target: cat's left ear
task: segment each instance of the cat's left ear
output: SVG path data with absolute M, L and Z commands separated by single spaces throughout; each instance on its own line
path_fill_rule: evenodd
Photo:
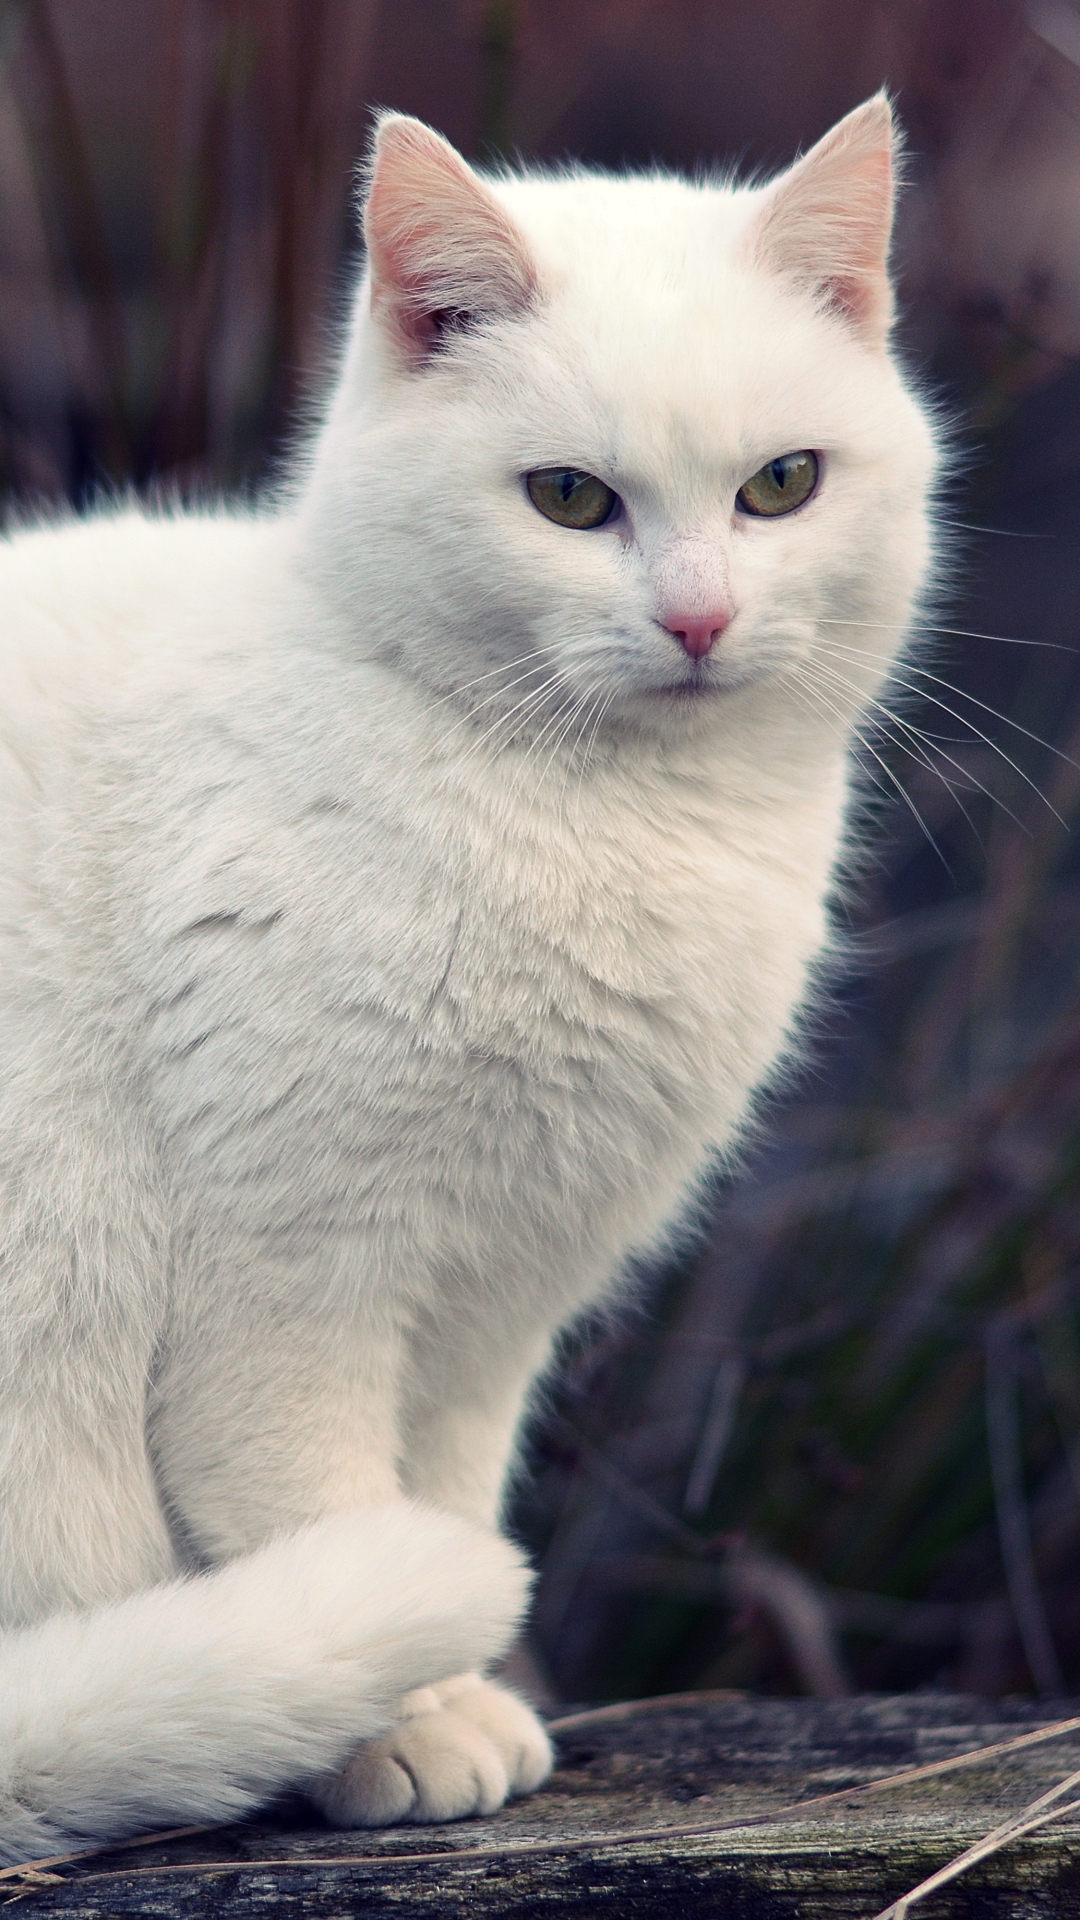
M 882 92 L 843 118 L 797 163 L 768 188 L 749 237 L 757 264 L 815 292 L 826 304 L 842 315 L 869 344 L 883 346 L 894 315 L 887 265 L 893 213 L 896 135 L 890 103 Z
M 372 311 L 410 367 L 421 366 L 437 349 L 447 332 L 479 319 L 512 316 L 525 310 L 536 296 L 536 272 L 525 241 L 498 199 L 448 142 L 417 119 L 397 114 L 383 116 L 376 135 L 363 218 L 370 267 Z

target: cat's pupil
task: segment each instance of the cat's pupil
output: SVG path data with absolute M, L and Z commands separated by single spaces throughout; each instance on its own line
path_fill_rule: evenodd
M 566 471 L 561 475 L 560 484 L 560 490 L 563 501 L 567 502 L 580 485 L 580 481 L 577 475 L 571 471 Z
M 787 478 L 787 464 L 785 459 L 779 458 L 771 462 L 771 472 L 774 482 L 778 488 L 783 489 Z

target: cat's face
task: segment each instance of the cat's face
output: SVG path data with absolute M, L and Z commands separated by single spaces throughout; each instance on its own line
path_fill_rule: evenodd
M 368 204 L 372 310 L 363 316 L 334 425 L 340 499 L 353 502 L 378 557 L 401 556 L 393 591 L 382 590 L 378 650 L 439 691 L 452 691 L 509 731 L 547 725 L 552 709 L 591 726 L 605 714 L 674 726 L 761 682 L 811 688 L 818 651 L 827 645 L 832 665 L 816 691 L 821 711 L 842 702 L 837 662 L 861 699 L 897 647 L 928 558 L 924 507 L 934 459 L 930 428 L 885 351 L 889 298 L 884 266 L 891 207 L 888 109 L 872 102 L 772 189 L 701 188 L 670 179 L 530 178 L 485 186 L 417 122 L 388 122 Z M 354 590 L 362 600 L 371 575 L 361 556 Z

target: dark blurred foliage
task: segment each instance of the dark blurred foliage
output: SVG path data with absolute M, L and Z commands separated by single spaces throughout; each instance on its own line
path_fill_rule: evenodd
M 773 1094 L 741 1173 L 718 1176 L 702 1249 L 642 1287 L 636 1311 L 576 1332 L 533 1423 L 513 1515 L 543 1565 L 532 1645 L 553 1692 L 572 1698 L 730 1684 L 780 1691 L 951 1684 L 991 1691 L 1080 1687 L 1080 833 L 1080 231 L 1080 0 L 573 0 L 44 0 L 0 0 L 0 482 L 11 513 L 134 483 L 170 491 L 255 484 L 272 472 L 324 367 L 354 252 L 349 172 L 379 103 L 421 113 L 476 158 L 579 156 L 598 164 L 779 165 L 885 80 L 895 92 L 910 141 L 909 185 L 897 244 L 907 311 L 902 344 L 955 420 L 957 471 L 942 512 L 954 544 L 951 578 L 919 656 L 867 723 L 860 751 L 866 855 L 837 894 L 847 956 L 815 1013 L 807 1062 L 788 1091 Z M 841 628 L 818 695 L 824 708 L 852 653 Z

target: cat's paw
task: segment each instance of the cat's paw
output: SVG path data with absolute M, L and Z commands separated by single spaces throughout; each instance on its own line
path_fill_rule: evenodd
M 496 1811 L 507 1798 L 532 1791 L 548 1777 L 553 1763 L 550 1741 L 535 1714 L 515 1695 L 472 1672 L 408 1694 L 402 1702 L 400 1718 L 385 1735 L 359 1745 L 339 1771 L 322 1777 L 306 1788 L 331 1823 L 343 1827 L 376 1827 L 408 1822 L 437 1822 Z

